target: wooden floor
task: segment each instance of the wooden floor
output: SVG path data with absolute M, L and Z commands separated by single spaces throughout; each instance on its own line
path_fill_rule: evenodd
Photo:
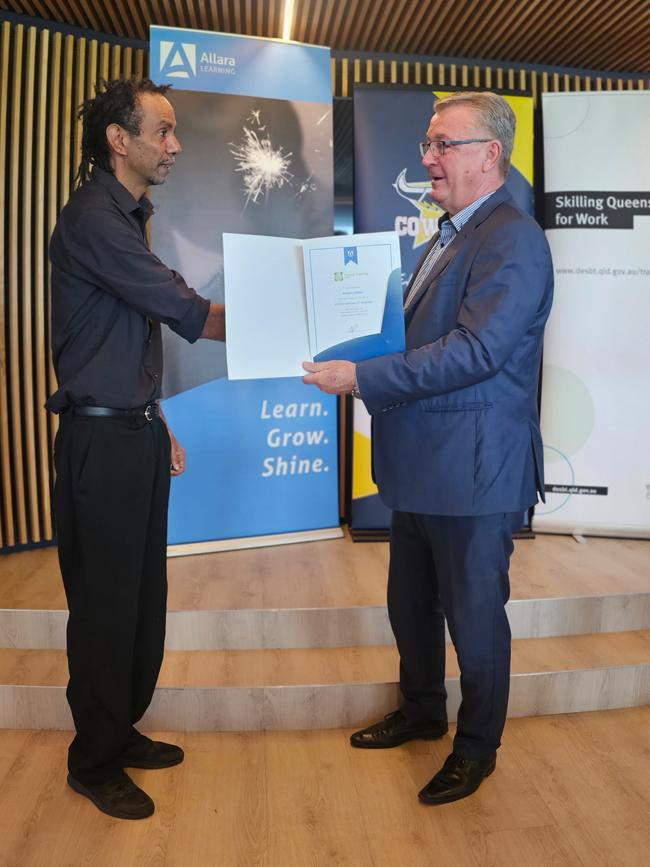
M 385 542 L 352 544 L 347 537 L 343 539 L 171 559 L 168 564 L 169 578 L 169 610 L 180 610 L 297 608 L 385 605 L 388 546 Z M 645 592 L 650 588 L 650 541 L 592 538 L 582 545 L 567 536 L 539 535 L 534 539 L 516 541 L 510 572 L 513 599 L 541 598 Z M 62 609 L 66 607 L 55 547 L 0 556 L 0 608 Z
M 0 867 L 294 867 L 551 867 L 648 867 L 650 863 L 650 706 L 602 712 L 508 719 L 496 771 L 470 799 L 435 809 L 418 804 L 416 795 L 449 753 L 452 741 L 413 743 L 391 751 L 356 751 L 348 745 L 349 731 L 188 732 L 160 737 L 182 744 L 188 756 L 182 765 L 165 771 L 132 771 L 133 777 L 156 800 L 156 814 L 146 821 L 128 822 L 110 819 L 65 785 L 68 732 L 0 730 Z M 347 539 L 175 559 L 169 562 L 169 609 L 180 612 L 385 606 L 388 547 L 385 543 L 353 544 Z M 393 646 L 371 646 L 221 651 L 168 650 L 159 684 L 171 687 L 288 684 L 394 680 L 398 664 Z M 650 541 L 591 538 L 582 546 L 569 537 L 543 536 L 516 542 L 511 571 L 512 599 L 531 600 L 623 594 L 625 605 L 634 606 L 650 588 Z M 646 626 L 624 632 L 605 631 L 518 640 L 513 643 L 513 672 L 646 665 L 650 656 L 650 633 Z M 58 610 L 66 607 L 54 548 L 0 557 L 0 609 Z M 14 648 L 10 643 L 0 649 L 0 684 L 62 685 L 66 679 L 65 651 Z M 450 650 L 448 675 L 457 674 L 456 660 Z
M 188 754 L 183 765 L 164 771 L 132 771 L 133 778 L 156 800 L 155 816 L 137 823 L 108 818 L 65 785 L 67 733 L 16 731 L 0 732 L 0 864 L 4 867 L 122 867 L 160 865 L 167 867 L 334 867 L 478 867 L 558 867 L 648 867 L 650 848 L 650 707 L 508 721 L 496 771 L 472 798 L 439 808 L 420 805 L 415 796 L 448 754 L 451 741 L 415 742 L 391 751 L 360 751 L 348 747 L 348 731 L 235 734 L 197 733 L 176 735 Z

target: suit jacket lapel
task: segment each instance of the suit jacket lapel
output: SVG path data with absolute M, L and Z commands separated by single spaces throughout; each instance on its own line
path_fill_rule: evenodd
M 406 319 L 408 321 L 413 312 L 434 281 L 438 279 L 447 266 L 452 261 L 458 250 L 458 246 L 455 246 L 456 238 L 453 242 L 448 244 L 435 263 L 432 269 L 409 305 L 406 311 Z
M 477 210 L 463 227 L 453 241 L 449 243 L 436 262 L 430 273 L 405 312 L 406 323 L 409 321 L 420 301 L 435 280 L 437 280 L 461 248 L 464 241 L 469 233 L 487 219 L 494 209 L 504 201 L 512 198 L 504 185 L 495 191 L 493 195 Z M 414 280 L 429 251 L 438 239 L 439 233 L 436 233 L 414 272 Z M 407 297 L 412 281 L 411 281 L 404 296 Z

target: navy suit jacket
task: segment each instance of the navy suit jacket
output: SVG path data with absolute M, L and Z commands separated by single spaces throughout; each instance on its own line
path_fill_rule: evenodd
M 553 274 L 549 246 L 539 225 L 519 208 L 503 186 L 482 205 L 443 252 L 426 282 L 406 311 L 406 351 L 360 362 L 356 367 L 359 390 L 373 421 L 373 472 L 382 499 L 390 509 L 426 514 L 456 516 L 522 511 L 536 502 L 538 491 L 543 496 L 543 460 L 537 401 L 543 330 L 552 302 Z

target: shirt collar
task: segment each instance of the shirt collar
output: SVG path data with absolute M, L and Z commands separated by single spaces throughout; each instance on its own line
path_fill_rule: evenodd
M 146 221 L 152 214 L 154 209 L 152 204 L 148 197 L 144 195 L 137 201 L 127 188 L 116 179 L 115 175 L 96 166 L 92 170 L 91 177 L 92 181 L 97 182 L 106 188 L 113 198 L 120 209 L 127 215 L 138 209 L 142 211 Z
M 493 195 L 495 191 L 491 191 L 468 205 L 463 209 L 451 218 L 448 213 L 443 214 L 439 219 L 438 224 L 441 231 L 444 223 L 450 223 L 455 231 L 454 234 L 460 231 L 478 209 L 489 197 Z

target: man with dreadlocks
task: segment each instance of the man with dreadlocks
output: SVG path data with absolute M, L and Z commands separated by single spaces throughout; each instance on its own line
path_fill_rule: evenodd
M 61 419 L 55 445 L 56 478 L 54 504 L 60 565 L 69 608 L 67 647 L 70 679 L 67 694 L 76 730 L 68 755 L 69 785 L 111 816 L 132 820 L 152 815 L 155 804 L 126 774 L 123 768 L 166 768 L 184 760 L 181 747 L 150 740 L 134 728 L 151 701 L 163 656 L 166 604 L 166 532 L 170 477 L 185 470 L 185 452 L 167 428 L 159 406 L 162 366 L 161 322 L 192 343 L 199 338 L 225 340 L 225 309 L 197 295 L 179 274 L 167 268 L 148 248 L 144 226 L 154 209 L 145 194 L 150 185 L 164 183 L 182 147 L 175 135 L 176 119 L 164 86 L 133 79 L 105 82 L 78 112 L 83 124 L 82 153 L 76 189 L 59 218 L 51 240 L 53 361 L 59 387 L 45 405 Z

